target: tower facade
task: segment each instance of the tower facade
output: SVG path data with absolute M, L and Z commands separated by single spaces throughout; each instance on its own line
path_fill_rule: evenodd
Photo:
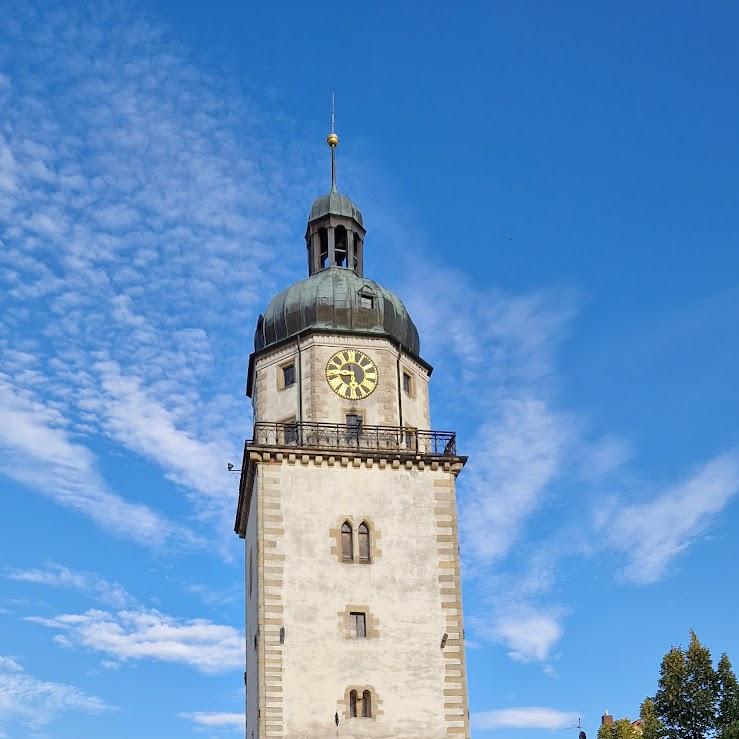
M 469 736 L 455 487 L 454 483 L 467 458 L 457 455 L 455 433 L 430 430 L 428 385 L 432 367 L 421 358 L 418 332 L 400 298 L 364 275 L 364 222 L 358 206 L 336 190 L 334 151 L 339 139 L 331 133 L 332 189 L 312 205 L 306 233 L 308 277 L 278 294 L 259 318 L 248 371 L 247 393 L 252 400 L 255 420 L 252 438 L 245 443 L 235 530 L 246 542 L 246 739 L 341 737 L 433 739 Z

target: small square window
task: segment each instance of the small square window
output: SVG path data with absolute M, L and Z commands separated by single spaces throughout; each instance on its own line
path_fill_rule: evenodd
M 349 636 L 352 638 L 366 638 L 366 614 L 363 612 L 351 612 L 349 615 Z
M 403 371 L 403 389 L 406 394 L 411 394 L 412 386 L 412 377 L 410 373 Z
M 374 305 L 374 299 L 372 295 L 360 294 L 360 307 L 367 309 L 373 309 Z
M 283 384 L 284 389 L 295 384 L 295 364 L 289 364 L 281 368 L 282 374 Z

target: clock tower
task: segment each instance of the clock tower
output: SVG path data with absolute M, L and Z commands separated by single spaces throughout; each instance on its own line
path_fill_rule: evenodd
M 421 356 L 418 332 L 399 297 L 364 275 L 365 228 L 359 207 L 336 189 L 335 156 L 338 138 L 332 131 L 327 140 L 332 156 L 332 188 L 312 204 L 306 232 L 308 276 L 276 295 L 259 318 L 248 370 L 247 393 L 253 403 L 254 429 L 244 448 L 235 530 L 246 543 L 246 739 L 316 739 L 322 737 L 421 739 L 470 737 L 462 613 L 455 482 L 467 459 L 457 453 L 455 433 L 431 430 L 428 389 L 432 368 Z

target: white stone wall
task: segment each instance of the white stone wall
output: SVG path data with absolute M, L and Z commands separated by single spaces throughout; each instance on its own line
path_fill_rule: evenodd
M 262 356 L 256 361 L 253 398 L 255 420 L 279 422 L 292 417 L 299 418 L 299 399 L 302 395 L 302 420 L 332 423 L 344 423 L 347 413 L 360 413 L 366 425 L 400 426 L 401 413 L 398 390 L 398 368 L 399 352 L 391 342 L 380 338 L 357 337 L 314 334 L 301 342 L 299 354 L 297 340 Z M 377 364 L 379 377 L 377 389 L 368 397 L 362 400 L 351 401 L 338 397 L 331 389 L 325 379 L 326 364 L 333 353 L 344 348 L 358 348 L 370 356 Z M 401 387 L 403 369 L 413 376 L 411 395 L 401 390 L 402 415 L 403 425 L 423 429 L 430 429 L 427 369 L 406 354 L 400 354 Z M 292 361 L 301 367 L 296 385 L 282 389 L 280 376 L 281 368 Z
M 447 599 L 439 576 L 452 571 L 456 556 L 452 544 L 439 554 L 439 516 L 450 524 L 456 516 L 451 508 L 440 514 L 437 491 L 454 491 L 452 472 L 372 466 L 289 463 L 260 464 L 264 478 L 274 480 L 279 489 L 284 534 L 275 537 L 276 545 L 265 550 L 265 564 L 274 555 L 283 563 L 281 582 L 271 584 L 280 590 L 283 621 L 265 628 L 265 639 L 272 644 L 283 624 L 286 637 L 281 649 L 282 733 L 274 735 L 295 739 L 335 736 L 334 713 L 340 714 L 339 736 L 434 739 L 449 736 L 449 726 L 464 729 L 464 721 L 449 722 L 449 703 L 457 703 L 459 718 L 465 710 L 463 696 L 447 696 L 444 691 L 456 687 L 447 680 L 449 649 L 460 655 L 462 634 L 451 631 L 442 603 Z M 371 564 L 341 562 L 336 551 L 338 528 L 345 517 L 357 524 L 366 519 L 374 529 L 376 555 Z M 348 605 L 366 605 L 378 633 L 374 638 L 348 639 L 342 616 Z M 353 686 L 370 686 L 375 694 L 375 718 L 347 718 L 346 691 Z M 445 631 L 450 639 L 443 651 L 440 645 Z
M 254 493 L 251 498 L 245 542 L 245 583 L 246 605 L 246 699 L 247 721 L 247 737 L 251 738 L 253 730 L 254 737 L 258 737 L 259 694 L 258 653 L 254 648 L 254 638 L 258 625 L 258 612 L 260 576 L 258 536 L 258 524 L 257 503 L 260 498 L 259 491 L 260 474 L 258 468 L 254 480 Z M 249 584 L 249 578 L 250 568 L 252 577 L 251 590 Z

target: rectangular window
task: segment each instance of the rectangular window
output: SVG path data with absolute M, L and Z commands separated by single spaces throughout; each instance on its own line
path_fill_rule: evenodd
M 369 295 L 360 295 L 360 307 L 368 309 L 373 309 L 374 302 L 373 301 L 373 297 Z
M 362 416 L 357 414 L 346 414 L 346 425 L 353 429 L 360 430 L 362 423 Z
M 298 443 L 298 425 L 294 417 L 282 421 L 282 427 L 283 443 L 286 445 L 291 445 L 296 446 Z
M 403 371 L 403 389 L 405 393 L 410 395 L 412 388 L 412 378 L 410 373 Z
M 416 429 L 412 427 L 407 427 L 404 429 L 405 445 L 406 448 L 416 450 Z
M 349 622 L 349 635 L 353 638 L 366 638 L 366 615 L 362 612 L 351 612 Z
M 295 384 L 295 364 L 289 364 L 281 368 L 282 373 L 283 387 L 286 388 L 291 386 Z

